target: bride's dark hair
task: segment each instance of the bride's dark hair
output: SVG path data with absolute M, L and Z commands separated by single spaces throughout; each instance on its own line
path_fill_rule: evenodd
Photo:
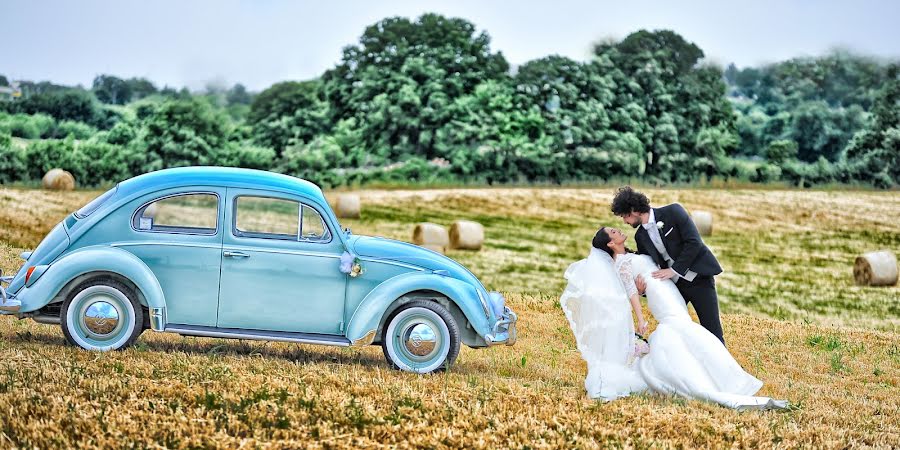
M 601 227 L 596 233 L 592 241 L 592 245 L 593 247 L 604 251 L 610 255 L 615 260 L 615 255 L 612 249 L 608 245 L 611 239 L 607 231 L 607 227 Z M 625 251 L 628 253 L 634 253 L 634 251 L 625 246 Z

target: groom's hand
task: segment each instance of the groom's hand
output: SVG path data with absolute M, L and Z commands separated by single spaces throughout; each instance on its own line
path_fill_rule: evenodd
M 671 268 L 667 268 L 656 271 L 652 273 L 653 278 L 663 280 L 669 279 L 673 278 L 677 273 Z

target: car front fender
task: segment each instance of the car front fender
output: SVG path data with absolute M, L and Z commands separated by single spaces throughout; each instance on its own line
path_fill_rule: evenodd
M 49 304 L 68 283 L 80 276 L 95 272 L 107 272 L 119 275 L 134 283 L 141 292 L 151 313 L 151 323 L 155 329 L 164 325 L 165 298 L 161 287 L 155 276 L 146 264 L 134 255 L 122 249 L 105 246 L 93 246 L 82 248 L 64 256 L 55 262 L 29 287 L 23 287 L 14 297 L 21 302 L 20 313 L 32 312 Z
M 445 296 L 458 306 L 470 323 L 473 329 L 482 337 L 491 331 L 489 324 L 476 289 L 469 283 L 453 278 L 429 272 L 412 272 L 393 277 L 380 284 L 367 295 L 355 310 L 347 325 L 347 338 L 356 346 L 370 345 L 374 340 L 380 323 L 385 313 L 394 301 L 411 292 L 424 290 L 437 292 Z

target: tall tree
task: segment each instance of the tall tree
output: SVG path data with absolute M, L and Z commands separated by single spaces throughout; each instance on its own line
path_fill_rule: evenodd
M 253 136 L 256 143 L 275 149 L 279 157 L 289 145 L 307 143 L 315 136 L 326 131 L 326 106 L 320 80 L 301 82 L 287 82 L 277 83 L 256 96 L 251 104 L 248 121 L 253 128 Z
M 227 91 L 226 99 L 229 105 L 240 104 L 248 105 L 252 103 L 253 97 L 246 89 L 246 87 L 239 83 L 237 83 L 231 88 Z
M 463 19 L 445 17 L 435 14 L 425 14 L 415 21 L 398 17 L 385 19 L 366 28 L 358 44 L 344 48 L 342 62 L 324 74 L 323 79 L 332 123 L 342 119 L 356 118 L 363 131 L 366 147 L 388 160 L 412 153 L 429 159 L 435 155 L 434 133 L 450 120 L 446 108 L 452 101 L 472 92 L 481 81 L 506 78 L 509 67 L 502 54 L 491 52 L 489 36 L 485 32 L 477 33 L 473 24 Z
M 130 102 L 132 95 L 132 86 L 126 80 L 110 75 L 101 74 L 94 78 L 92 85 L 92 90 L 97 99 L 104 103 L 121 105 Z
M 207 102 L 197 99 L 188 100 L 170 100 L 159 106 L 145 121 L 146 129 L 144 139 L 148 171 L 169 167 L 210 164 L 215 161 L 216 153 L 223 150 L 229 144 L 228 140 L 230 131 L 227 127 L 228 121 L 219 111 L 213 110 Z
M 900 184 L 900 66 L 892 65 L 887 72 L 887 81 L 877 96 L 873 111 L 873 119 L 869 127 L 856 134 L 847 149 L 846 156 L 854 170 L 859 178 L 867 179 L 882 187 L 888 187 Z
M 721 68 L 697 65 L 703 57 L 702 49 L 670 30 L 651 31 L 641 30 L 630 35 L 620 42 L 603 42 L 595 45 L 595 54 L 599 61 L 615 68 L 613 72 L 617 85 L 612 127 L 627 130 L 640 138 L 645 149 L 648 173 L 668 181 L 691 175 L 692 166 L 684 163 L 702 157 L 705 152 L 697 142 L 710 142 L 711 136 L 717 136 L 717 142 L 733 142 L 731 138 L 720 133 L 733 133 L 734 110 L 725 98 L 725 88 Z M 698 172 L 709 173 L 710 168 L 706 164 L 695 168 Z M 708 132 L 704 139 L 698 140 L 698 132 L 709 129 L 717 132 Z M 715 147 L 729 149 L 733 147 L 716 145 Z
M 158 90 L 152 82 L 144 78 L 132 78 L 126 81 L 130 88 L 131 94 L 129 101 L 138 100 L 158 93 Z
M 529 62 L 519 67 L 513 81 L 518 91 L 530 106 L 536 107 L 541 113 L 544 119 L 544 132 L 553 138 L 553 148 L 570 150 L 584 146 L 598 146 L 602 144 L 610 127 L 609 109 L 615 96 L 615 81 L 596 65 L 588 63 L 581 63 L 562 56 L 550 56 Z
M 44 113 L 52 116 L 58 120 L 71 120 L 93 124 L 106 128 L 104 112 L 100 109 L 95 98 L 90 92 L 74 88 L 65 89 L 50 89 L 31 94 L 19 101 L 15 102 L 15 111 L 29 114 Z

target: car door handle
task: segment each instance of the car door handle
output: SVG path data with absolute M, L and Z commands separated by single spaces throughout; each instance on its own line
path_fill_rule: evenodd
M 223 254 L 224 257 L 235 258 L 249 258 L 250 256 L 249 254 L 241 252 L 231 251 L 224 251 Z

